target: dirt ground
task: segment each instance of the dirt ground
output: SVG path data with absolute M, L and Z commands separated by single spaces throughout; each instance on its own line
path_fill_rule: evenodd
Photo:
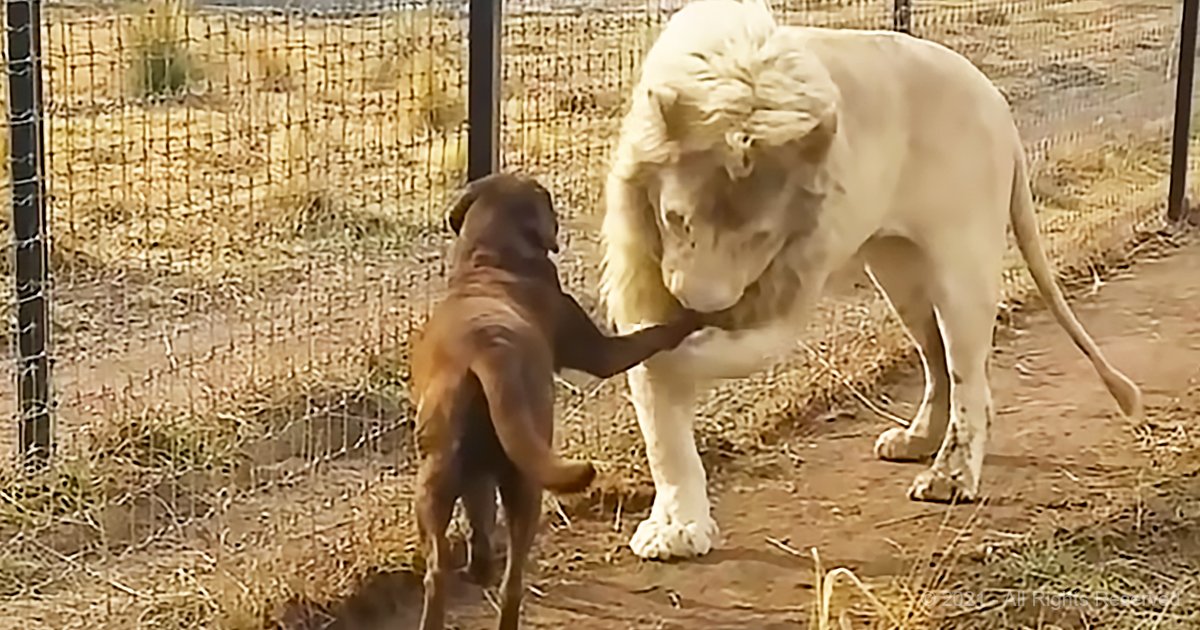
M 810 547 L 819 551 L 824 570 L 844 565 L 881 592 L 897 615 L 910 603 L 895 595 L 898 587 L 925 590 L 934 586 L 935 565 L 953 549 L 974 561 L 1015 540 L 1028 541 L 1086 526 L 1136 508 L 1139 519 L 1151 519 L 1144 500 L 1151 478 L 1179 468 L 1199 444 L 1194 417 L 1200 406 L 1200 319 L 1194 315 L 1200 296 L 1200 245 L 1192 244 L 1169 255 L 1128 268 L 1092 295 L 1074 300 L 1076 312 L 1115 363 L 1143 385 L 1147 398 L 1148 418 L 1137 426 L 1122 418 L 1088 363 L 1046 312 L 1037 310 L 1019 318 L 1016 327 L 999 335 L 991 374 L 998 412 L 985 469 L 985 499 L 981 504 L 952 507 L 910 503 L 904 491 L 921 466 L 885 463 L 872 456 L 873 439 L 890 424 L 862 409 L 799 423 L 785 439 L 761 453 L 723 465 L 711 478 L 712 496 L 724 540 L 707 558 L 685 562 L 640 562 L 624 545 L 646 509 L 626 509 L 615 518 L 554 519 L 539 538 L 536 566 L 531 565 L 524 620 L 528 628 L 682 628 L 700 623 L 704 628 L 802 628 L 810 621 L 814 576 Z M 420 612 L 420 585 L 411 574 L 382 577 L 338 613 L 337 628 L 415 628 Z M 489 595 L 460 583 L 450 613 L 452 628 L 490 628 L 495 623 Z M 1172 547 L 1174 565 L 1200 566 L 1200 518 L 1195 495 L 1174 506 L 1175 515 L 1196 513 L 1181 529 L 1186 545 Z M 911 413 L 923 387 L 919 371 L 907 369 L 880 396 L 901 416 Z M 1200 601 L 1186 588 L 1166 617 L 1196 619 Z M 1057 627 L 1098 627 L 1068 612 Z M 968 624 L 972 615 L 956 614 L 934 627 Z M 1169 425 L 1174 439 L 1146 440 Z M 1022 627 L 989 623 L 978 627 Z

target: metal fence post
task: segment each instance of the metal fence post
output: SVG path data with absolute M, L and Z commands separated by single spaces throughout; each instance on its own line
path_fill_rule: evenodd
M 19 419 L 19 447 L 27 465 L 37 468 L 48 463 L 53 447 L 51 416 L 50 363 L 48 354 L 49 328 L 47 226 L 43 175 L 44 151 L 42 134 L 40 0 L 7 0 L 7 38 L 9 58 L 9 114 L 11 138 L 11 194 L 17 314 L 16 348 L 17 352 L 17 386 Z
M 501 81 L 501 33 L 502 11 L 501 0 L 469 0 L 468 139 L 468 180 L 475 180 L 499 169 L 499 148 Z
M 911 34 L 911 0 L 893 0 L 893 30 L 908 34 Z
M 1190 139 L 1190 126 L 1192 113 L 1193 85 L 1197 38 L 1198 15 L 1197 10 L 1200 5 L 1200 0 L 1183 0 L 1182 18 L 1179 42 L 1179 57 L 1172 140 L 1170 181 L 1167 208 L 1167 219 L 1172 222 L 1182 220 L 1187 214 L 1185 203 Z

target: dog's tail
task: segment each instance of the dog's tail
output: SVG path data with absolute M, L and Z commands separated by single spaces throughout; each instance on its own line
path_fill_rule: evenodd
M 532 382 L 529 370 L 514 354 L 511 347 L 494 347 L 478 354 L 471 368 L 480 382 L 487 400 L 492 423 L 500 444 L 510 460 L 521 472 L 537 481 L 544 487 L 556 493 L 580 492 L 592 482 L 597 472 L 590 462 L 561 459 L 551 451 L 553 403 L 552 389 L 548 385 Z M 538 427 L 545 427 L 547 432 L 543 434 L 539 432 Z

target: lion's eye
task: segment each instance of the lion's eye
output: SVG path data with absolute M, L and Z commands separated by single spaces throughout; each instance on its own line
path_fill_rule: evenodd
M 754 233 L 750 238 L 749 244 L 751 249 L 757 249 L 766 245 L 771 237 L 771 232 L 768 230 L 761 230 Z
M 673 230 L 682 230 L 685 226 L 685 218 L 679 211 L 669 210 L 664 213 L 664 220 L 667 227 Z

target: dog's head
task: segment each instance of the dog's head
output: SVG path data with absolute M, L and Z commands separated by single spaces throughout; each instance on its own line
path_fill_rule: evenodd
M 557 242 L 559 226 L 550 193 L 532 177 L 498 172 L 473 181 L 466 185 L 449 207 L 445 216 L 448 226 L 458 236 L 475 241 L 485 238 L 493 242 L 503 238 L 505 245 L 522 249 L 535 248 L 540 253 L 560 251 Z

